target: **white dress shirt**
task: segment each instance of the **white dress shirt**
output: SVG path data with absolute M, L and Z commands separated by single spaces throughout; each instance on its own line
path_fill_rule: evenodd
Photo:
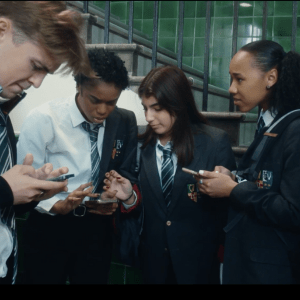
M 273 114 L 271 114 L 270 110 L 266 110 L 265 113 L 262 109 L 261 111 L 260 113 L 260 117 L 262 116 L 265 123 L 265 127 L 269 127 L 272 122 L 276 116 L 277 114 L 277 112 L 273 112 Z
M 157 139 L 156 148 L 156 159 L 158 171 L 160 179 L 160 183 L 161 181 L 161 170 L 163 162 L 163 151 L 159 149 L 158 145 L 160 145 L 163 147 L 165 147 L 170 144 L 171 146 L 171 142 L 169 140 L 165 146 L 164 146 L 161 144 L 159 139 Z M 171 158 L 173 163 L 174 169 L 173 177 L 174 176 L 175 176 L 177 165 L 177 157 L 175 153 L 173 151 L 172 154 Z
M 85 120 L 78 108 L 75 99 L 75 93 L 73 95 L 65 99 L 58 99 L 46 103 L 32 110 L 23 123 L 17 147 L 18 164 L 22 164 L 23 160 L 27 153 L 32 153 L 34 158 L 33 168 L 38 168 L 49 162 L 53 165 L 53 169 L 65 166 L 69 168 L 68 174 L 75 174 L 73 178 L 68 179 L 68 192 L 62 192 L 47 200 L 41 201 L 35 209 L 42 213 L 52 214 L 49 211 L 57 201 L 66 199 L 69 193 L 77 189 L 80 185 L 91 181 L 91 146 L 89 133 L 84 130 L 81 125 Z M 106 121 L 104 119 L 103 126 L 99 128 L 97 144 L 100 160 L 101 158 Z M 90 198 L 85 197 L 83 203 Z M 122 204 L 127 208 L 133 205 L 127 206 Z

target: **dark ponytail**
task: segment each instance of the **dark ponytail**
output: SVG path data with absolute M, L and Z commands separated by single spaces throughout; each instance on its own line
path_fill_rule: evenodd
M 274 96 L 270 104 L 279 112 L 283 114 L 296 109 L 300 109 L 300 55 L 293 51 L 289 51 L 281 62 L 281 69 L 279 73 L 279 77 L 277 82 L 274 87 Z
M 242 47 L 240 50 L 250 52 L 254 57 L 254 66 L 261 70 L 263 72 L 267 72 L 273 68 L 276 68 L 278 72 L 278 79 L 276 84 L 271 89 L 269 109 L 272 111 L 272 109 L 277 110 L 279 114 L 284 114 L 292 110 L 300 108 L 300 56 L 298 53 L 291 51 L 286 53 L 281 45 L 273 41 L 265 40 L 261 40 L 250 43 Z

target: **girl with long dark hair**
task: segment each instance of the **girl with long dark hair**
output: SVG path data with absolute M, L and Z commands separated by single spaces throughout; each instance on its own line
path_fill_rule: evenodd
M 186 284 L 219 283 L 219 264 L 217 258 L 217 252 L 224 236 L 222 228 L 226 221 L 227 213 L 227 203 L 201 195 L 197 190 L 197 182 L 193 176 L 182 171 L 183 167 L 196 171 L 204 168 L 212 171 L 218 164 L 226 165 L 228 169 L 234 169 L 235 161 L 227 135 L 224 131 L 208 126 L 205 118 L 197 109 L 190 85 L 183 71 L 174 66 L 165 66 L 151 70 L 141 83 L 138 93 L 142 101 L 148 126 L 145 133 L 140 137 L 143 142 L 141 149 L 139 178 L 144 208 L 144 220 L 140 246 L 141 256 L 141 261 L 144 283 L 173 283 Z M 130 195 L 132 190 L 127 180 L 112 170 L 108 176 L 106 182 L 107 186 L 114 190 L 118 190 L 117 197 L 123 193 Z

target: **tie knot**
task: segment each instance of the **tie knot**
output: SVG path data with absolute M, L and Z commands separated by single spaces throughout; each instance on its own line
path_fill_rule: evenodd
M 94 128 L 91 128 L 90 123 L 89 123 L 85 121 L 82 124 L 82 128 L 89 133 L 90 137 L 90 139 L 94 142 L 96 142 L 97 141 L 99 128 L 103 126 L 102 122 L 101 124 L 97 124 Z
M 264 116 L 260 116 L 260 117 L 257 124 L 257 129 L 259 133 L 262 129 L 263 128 L 265 127 L 265 123 L 263 117 Z
M 158 148 L 162 151 L 163 151 L 163 156 L 166 157 L 171 157 L 172 153 L 172 148 L 168 147 L 166 148 L 165 149 L 162 145 L 158 144 Z
M 82 126 L 82 128 L 86 131 L 90 133 L 96 132 L 98 135 L 99 128 L 103 126 L 102 122 L 101 124 L 97 124 L 97 125 L 93 127 L 95 128 L 91 128 L 90 123 L 89 123 L 85 121 L 81 124 Z

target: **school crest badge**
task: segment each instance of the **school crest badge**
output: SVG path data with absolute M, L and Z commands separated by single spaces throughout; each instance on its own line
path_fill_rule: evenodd
M 197 192 L 195 188 L 195 184 L 187 184 L 187 193 L 189 198 L 195 202 L 197 202 Z
M 273 171 L 263 170 L 259 172 L 258 179 L 256 181 L 257 186 L 260 188 L 270 189 L 273 183 Z

